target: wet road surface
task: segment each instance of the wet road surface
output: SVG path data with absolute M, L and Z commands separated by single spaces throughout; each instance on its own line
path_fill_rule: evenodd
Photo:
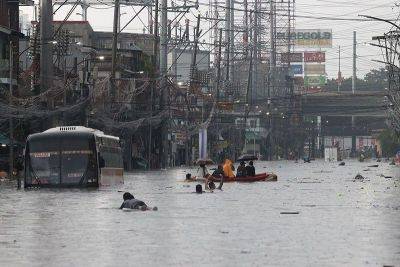
M 310 163 L 278 162 L 256 162 L 256 172 L 274 171 L 278 176 L 278 182 L 238 183 L 224 184 L 223 191 L 198 195 L 192 193 L 196 184 L 183 182 L 187 169 L 179 168 L 163 171 L 127 173 L 122 190 L 132 192 L 136 198 L 143 200 L 151 206 L 158 206 L 159 210 L 143 212 L 139 211 L 125 212 L 118 209 L 122 201 L 122 193 L 114 189 L 90 190 L 65 189 L 61 190 L 16 190 L 13 183 L 0 182 L 0 266 L 219 266 L 400 266 L 400 168 L 384 163 L 347 161 L 345 166 L 319 161 Z M 366 178 L 362 181 L 353 181 L 358 172 Z M 377 168 L 366 166 L 379 163 Z M 393 176 L 386 178 L 380 175 Z

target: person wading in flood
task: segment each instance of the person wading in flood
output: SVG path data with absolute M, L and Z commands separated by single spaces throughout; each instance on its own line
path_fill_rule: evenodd
M 150 210 L 150 209 L 143 201 L 135 199 L 133 195 L 131 193 L 127 192 L 126 191 L 123 195 L 123 200 L 125 201 L 121 204 L 120 209 L 126 208 L 127 209 L 137 209 L 145 211 L 146 210 Z M 153 210 L 157 210 L 157 207 L 154 207 Z

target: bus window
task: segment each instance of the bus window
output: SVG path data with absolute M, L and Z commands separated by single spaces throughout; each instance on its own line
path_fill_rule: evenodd
M 100 150 L 100 155 L 104 160 L 104 167 L 109 168 L 123 168 L 122 161 L 121 150 L 120 148 L 110 147 L 101 147 Z
M 92 170 L 96 170 L 96 161 L 95 157 L 94 144 L 91 144 L 92 140 L 85 137 L 67 136 L 63 136 L 61 143 L 61 183 L 66 184 L 79 184 L 84 177 L 88 169 Z
M 60 165 L 59 144 L 59 140 L 56 138 L 44 140 L 42 138 L 38 138 L 38 139 L 30 141 L 28 146 L 29 158 L 29 164 L 30 166 L 28 170 L 31 175 L 29 175 L 29 182 L 33 184 L 58 184 L 60 181 Z

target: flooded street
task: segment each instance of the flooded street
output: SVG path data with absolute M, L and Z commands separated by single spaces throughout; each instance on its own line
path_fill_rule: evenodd
M 186 170 L 182 168 L 168 170 L 126 174 L 123 190 L 132 192 L 135 197 L 153 206 L 157 206 L 160 210 L 144 212 L 139 211 L 125 212 L 118 209 L 122 201 L 122 193 L 115 189 L 95 190 L 52 190 L 46 189 L 17 191 L 14 186 L 3 182 L 0 187 L 0 261 L 2 266 L 145 266 L 201 266 L 205 265 L 222 266 L 381 266 L 385 265 L 400 266 L 400 168 L 384 163 L 347 161 L 346 166 L 318 161 L 309 164 L 279 161 L 277 162 L 256 162 L 256 172 L 274 171 L 278 176 L 278 182 L 236 183 L 224 183 L 223 191 L 198 195 L 192 193 L 196 184 L 183 182 Z M 362 181 L 353 181 L 358 172 L 366 178 Z M 280 214 L 283 212 L 294 212 L 299 214 Z M 366 166 L 379 163 L 377 168 Z

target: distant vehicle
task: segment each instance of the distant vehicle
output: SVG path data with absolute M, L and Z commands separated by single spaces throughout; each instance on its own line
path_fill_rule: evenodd
M 26 142 L 25 153 L 25 168 L 24 187 L 92 187 L 118 185 L 123 183 L 123 166 L 122 153 L 118 137 L 106 135 L 101 131 L 81 126 L 63 126 L 49 129 L 41 133 L 29 135 Z

